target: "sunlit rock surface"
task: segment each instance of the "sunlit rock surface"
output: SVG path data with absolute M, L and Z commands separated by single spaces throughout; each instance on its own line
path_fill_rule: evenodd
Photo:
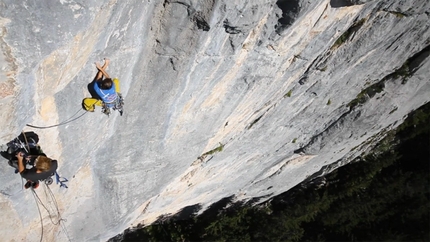
M 429 1 L 376 1 L 329 0 L 321 1 L 228 0 L 140 1 L 72 1 L 22 1 L 0 0 L 0 91 L 3 129 L 0 133 L 1 142 L 5 143 L 24 130 L 39 133 L 43 150 L 51 157 L 59 160 L 59 173 L 69 179 L 68 189 L 50 185 L 56 202 L 43 184 L 35 191 L 48 210 L 39 205 L 43 219 L 41 224 L 35 198 L 30 190 L 22 190 L 22 181 L 5 162 L 0 169 L 0 206 L 2 213 L 2 241 L 39 241 L 43 230 L 43 241 L 103 241 L 138 223 L 151 223 L 160 215 L 174 213 L 186 206 L 200 204 L 203 208 L 220 199 L 234 195 L 238 200 L 258 197 L 262 201 L 285 191 L 306 179 L 329 172 L 369 149 L 389 130 L 399 125 L 408 113 L 430 100 L 430 60 Z M 126 102 L 123 117 L 117 111 L 108 117 L 99 110 L 82 115 L 81 100 L 90 96 L 87 87 L 96 74 L 94 62 L 102 62 L 105 57 L 112 60 L 107 72 L 120 79 L 122 92 Z M 54 224 L 58 219 L 55 202 L 64 221 L 64 227 Z M 62 124 L 48 129 L 34 129 L 25 124 L 43 127 Z

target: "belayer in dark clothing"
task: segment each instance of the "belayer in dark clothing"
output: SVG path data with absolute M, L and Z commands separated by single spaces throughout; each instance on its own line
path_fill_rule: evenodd
M 19 172 L 23 178 L 27 180 L 25 187 L 26 189 L 30 187 L 37 188 L 39 184 L 39 181 L 46 180 L 56 173 L 56 169 L 58 168 L 58 162 L 47 157 L 42 151 L 38 143 L 39 139 L 37 134 L 33 132 L 23 133 L 13 140 L 7 143 L 8 148 L 6 152 L 2 152 L 2 156 L 8 159 L 8 164 L 16 169 L 16 173 Z
M 36 189 L 40 180 L 44 180 L 50 177 L 55 174 L 55 172 L 58 167 L 57 161 L 49 158 L 44 154 L 41 154 L 37 156 L 31 155 L 26 156 L 24 152 L 20 152 L 16 155 L 18 166 L 18 171 L 21 175 L 21 176 L 27 180 L 27 183 L 25 184 L 25 188 L 29 188 L 31 186 Z M 29 169 L 26 168 L 26 164 L 32 165 L 33 167 Z

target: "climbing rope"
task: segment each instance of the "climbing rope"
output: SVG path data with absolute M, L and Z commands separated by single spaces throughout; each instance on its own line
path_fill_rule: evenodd
M 31 189 L 39 211 L 39 215 L 41 220 L 41 226 L 42 230 L 41 235 L 41 240 L 39 241 L 42 241 L 43 235 L 43 223 L 39 205 L 41 205 L 46 211 L 47 212 L 52 224 L 61 226 L 63 232 L 69 241 L 71 241 L 67 230 L 65 226 L 62 222 L 66 222 L 67 220 L 62 218 L 60 213 L 59 210 L 57 201 L 51 189 L 47 185 L 42 183 L 43 185 L 46 201 L 49 197 L 50 198 L 54 205 L 54 207 L 56 211 L 56 215 L 52 213 L 42 201 L 32 187 Z M 54 216 L 58 218 L 58 220 L 53 220 Z M 49 194 L 47 192 L 48 190 Z
M 38 210 L 41 226 L 41 231 L 40 242 L 42 242 L 43 238 L 44 227 L 43 226 L 43 221 L 39 205 L 36 199 L 37 194 L 35 192 L 33 188 L 31 188 L 33 196 L 33 197 L 35 200 Z
M 22 132 L 21 132 L 24 137 L 25 141 L 26 144 L 24 146 L 24 144 L 18 137 L 17 139 L 26 152 L 28 154 L 29 154 L 30 148 L 28 143 L 27 138 L 23 130 Z M 27 145 L 27 149 L 26 147 Z
M 49 186 L 45 184 L 44 186 L 43 186 L 45 190 L 45 195 L 46 193 L 46 189 L 47 189 L 52 200 L 54 204 L 57 214 L 58 220 L 57 224 L 60 224 L 61 227 L 69 242 L 70 240 L 71 242 L 69 235 L 65 226 L 64 223 L 60 223 L 63 222 L 67 222 L 67 220 L 62 218 L 59 210 L 57 201 L 52 191 Z M 54 224 L 55 224 L 52 220 L 50 221 Z
M 68 119 L 67 120 L 57 124 L 49 126 L 37 126 L 29 124 L 26 124 L 26 126 L 39 129 L 45 129 L 55 127 L 69 123 L 76 120 L 80 118 L 87 113 L 87 111 L 80 109 L 77 112 Z M 85 112 L 82 114 L 75 118 L 74 118 L 81 110 Z
M 26 151 L 28 154 L 30 149 L 27 138 L 24 132 L 23 131 L 21 132 L 24 137 L 28 150 L 26 148 Z
M 56 225 L 60 224 L 61 227 L 69 242 L 70 240 L 71 242 L 69 235 L 65 226 L 62 222 L 62 221 L 66 222 L 68 220 L 61 218 L 61 214 L 60 214 L 57 201 L 50 187 L 43 182 L 39 182 L 39 184 L 42 184 L 44 190 L 45 196 L 45 198 L 48 202 L 48 195 L 51 199 L 51 200 L 54 204 L 55 209 L 57 213 L 58 221 L 54 222 L 53 217 L 56 215 L 52 215 L 48 208 L 44 205 L 40 198 L 35 191 L 33 187 L 31 187 L 31 190 L 37 206 L 39 214 L 41 225 L 41 233 L 40 242 L 43 240 L 43 231 L 44 233 L 43 221 L 39 204 L 46 210 L 52 223 L 52 224 Z M 28 141 L 24 132 L 21 133 L 24 137 L 28 150 L 26 149 L 24 145 L 23 146 L 26 152 L 29 154 L 30 147 L 29 146 Z M 21 143 L 22 145 L 22 143 L 23 142 L 18 139 Z M 47 189 L 49 192 L 49 194 L 47 194 Z M 57 172 L 56 175 L 58 176 Z

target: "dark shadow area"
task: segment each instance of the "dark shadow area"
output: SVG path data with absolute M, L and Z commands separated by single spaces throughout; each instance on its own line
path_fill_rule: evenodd
M 415 54 L 409 58 L 397 69 L 393 72 L 384 77 L 381 81 L 378 82 L 380 87 L 375 87 L 378 91 L 378 88 L 382 87 L 382 90 L 384 87 L 384 83 L 391 80 L 396 79 L 401 79 L 402 83 L 402 84 L 406 84 L 409 78 L 420 68 L 421 68 L 422 64 L 430 55 L 430 45 L 428 45 L 420 51 Z M 366 92 L 368 88 L 367 88 L 361 92 L 357 97 L 356 99 L 360 98 L 359 102 L 367 100 L 363 99 L 363 92 Z
M 218 213 L 218 211 L 222 210 L 228 206 L 230 204 L 231 204 L 234 198 L 233 194 L 232 196 L 224 198 L 214 203 L 207 209 L 202 213 L 208 215 L 213 215 Z
M 173 220 L 177 221 L 182 220 L 186 220 L 191 219 L 195 216 L 196 216 L 199 211 L 200 211 L 202 207 L 198 204 L 194 204 L 196 205 L 191 205 L 186 207 L 182 209 L 177 213 L 173 215 L 168 214 L 170 215 L 161 216 L 153 223 L 155 224 L 159 224 L 164 222 L 164 221 L 172 219 Z
M 333 8 L 345 7 L 354 5 L 351 1 L 347 0 L 331 0 L 330 2 L 330 6 Z
M 210 27 L 208 23 L 205 19 L 202 12 L 197 12 L 193 15 L 192 19 L 195 24 L 196 25 L 198 29 L 205 31 L 209 31 L 210 29 Z
M 330 2 L 330 6 L 333 8 L 346 7 L 356 5 L 361 5 L 371 1 L 373 0 L 331 0 Z
M 363 18 L 359 20 L 354 22 L 354 24 L 345 31 L 335 42 L 331 48 L 332 49 L 338 48 L 339 47 L 343 45 L 346 41 L 350 40 L 351 36 L 353 36 L 363 25 L 366 21 L 366 20 L 367 19 Z
M 242 32 L 237 26 L 230 25 L 232 24 L 227 20 L 229 19 L 225 19 L 223 23 L 223 27 L 224 27 L 226 33 L 233 34 L 238 34 Z
M 184 208 L 179 212 L 173 216 L 173 219 L 178 220 L 183 220 L 192 219 L 195 215 L 196 217 L 197 213 L 202 209 L 201 205 L 197 204 L 189 206 L 188 206 Z
M 300 11 L 300 4 L 299 6 L 300 1 L 298 0 L 278 0 L 276 3 L 278 7 L 282 10 L 282 17 L 278 19 L 278 23 L 275 27 L 276 33 L 280 34 L 286 29 L 294 23 L 294 22 L 297 18 Z
M 248 126 L 247 128 L 248 130 L 252 128 L 254 124 L 256 124 L 259 120 L 260 122 L 260 119 L 265 115 L 263 114 L 256 119 L 249 125 Z
M 269 194 L 264 196 L 256 197 L 253 198 L 246 202 L 248 203 L 245 203 L 251 205 L 261 203 L 261 199 L 262 200 L 269 198 L 273 196 L 273 193 L 271 193 Z M 269 190 L 273 187 L 268 187 L 267 190 Z
M 92 98 L 98 99 L 102 100 L 101 99 L 96 92 L 94 88 L 95 82 L 96 84 L 96 80 L 95 78 L 92 82 L 87 85 L 88 90 Z
M 430 241 L 429 227 L 430 223 L 430 125 L 430 102 L 410 114 L 404 122 L 395 130 L 389 131 L 384 139 L 377 144 L 371 153 L 362 155 L 347 165 L 341 167 L 331 173 L 300 184 L 266 202 L 255 205 L 250 202 L 233 202 L 233 196 L 221 199 L 199 215 L 186 220 L 175 220 L 174 216 L 165 216 L 162 223 L 145 227 L 141 226 L 128 230 L 108 241 Z M 186 218 L 195 213 L 198 204 L 186 208 L 178 213 L 178 217 Z
M 420 67 L 423 61 L 429 57 L 430 53 L 430 45 L 429 45 L 424 48 L 424 49 L 417 53 L 409 59 L 408 58 L 409 68 L 412 73 L 413 73 Z
M 157 234 L 157 241 L 170 241 L 170 233 L 165 231 L 170 231 L 179 228 L 182 233 L 190 233 L 196 226 L 194 222 L 197 214 L 202 208 L 198 203 L 184 208 L 176 214 L 172 215 L 170 214 L 166 214 L 158 217 L 156 221 L 151 226 L 151 234 Z M 147 232 L 147 227 L 144 228 L 144 225 L 140 224 L 134 228 L 125 230 L 124 233 L 109 239 L 110 242 L 127 241 L 149 241 L 153 239 Z M 219 212 L 223 210 L 232 203 L 234 196 L 230 196 L 222 199 L 214 203 L 199 216 L 201 225 L 212 221 L 212 218 L 217 216 Z

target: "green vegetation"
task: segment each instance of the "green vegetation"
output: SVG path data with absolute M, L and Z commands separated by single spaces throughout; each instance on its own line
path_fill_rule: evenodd
M 418 70 L 422 63 L 428 56 L 428 54 L 430 50 L 430 45 L 427 45 L 427 46 L 407 59 L 402 65 L 402 66 L 397 69 L 391 74 L 386 77 L 387 79 L 391 77 L 395 78 L 396 79 L 400 77 L 402 78 L 402 84 L 405 84 L 412 75 Z
M 287 97 L 291 97 L 292 91 L 293 90 L 289 90 L 284 96 L 284 98 Z
M 348 107 L 353 108 L 359 105 L 364 103 L 370 98 L 371 98 L 377 94 L 375 93 L 379 93 L 383 91 L 385 87 L 385 77 L 383 80 L 372 85 L 366 88 L 359 93 L 356 97 L 356 98 L 351 101 L 347 104 Z
M 203 154 L 204 155 L 211 155 L 217 152 L 221 152 L 223 150 L 224 146 L 222 143 L 219 143 L 219 146 Z
M 323 72 L 327 70 L 327 66 L 325 66 L 321 68 L 316 68 L 320 71 Z
M 351 101 L 347 104 L 348 107 L 353 108 L 361 104 L 365 103 L 368 99 L 373 97 L 377 93 L 379 93 L 383 91 L 385 87 L 385 83 L 391 79 L 395 79 L 402 78 L 402 84 L 405 84 L 407 82 L 408 78 L 412 76 L 412 68 L 410 63 L 418 57 L 415 56 L 419 56 L 421 52 L 425 52 L 430 47 L 427 47 L 414 56 L 405 61 L 402 66 L 397 69 L 392 73 L 386 76 L 381 80 L 373 85 L 369 86 L 360 92 L 356 97 L 356 98 Z M 390 115 L 391 113 L 397 110 L 397 109 L 390 111 Z M 367 81 L 365 85 L 369 85 Z
M 327 103 L 327 105 L 330 105 L 331 104 L 331 100 L 329 99 Z
M 337 47 L 343 44 L 348 38 L 350 34 L 347 30 L 344 34 L 343 34 L 337 39 L 332 47 L 333 48 Z
M 392 14 L 399 18 L 402 18 L 408 16 L 405 14 L 400 12 L 392 11 L 388 11 L 388 13 Z
M 417 109 L 413 114 L 414 115 L 409 115 L 407 119 L 399 126 L 397 130 L 399 130 L 398 135 L 399 136 L 403 138 L 401 139 L 408 140 L 414 138 L 419 135 L 423 133 L 429 133 L 430 113 L 430 107 L 429 103 L 428 103 L 424 105 L 424 108 Z
M 364 93 L 363 91 L 359 93 L 356 97 L 356 98 L 351 101 L 347 104 L 348 107 L 353 108 L 359 105 L 360 104 L 366 103 L 367 99 L 365 95 L 365 91 Z
M 292 141 L 292 143 L 296 143 L 297 139 L 298 138 L 294 138 Z
M 402 66 L 394 71 L 391 75 L 392 77 L 397 78 L 402 78 L 402 84 L 404 84 L 408 81 L 406 80 L 413 74 L 411 74 L 409 65 L 408 60 L 404 62 Z
M 361 156 L 351 163 L 336 170 L 322 178 L 315 179 L 309 183 L 301 184 L 269 201 L 255 206 L 252 201 L 248 203 L 232 203 L 233 197 L 224 198 L 199 215 L 194 215 L 200 209 L 198 205 L 191 213 L 186 209 L 171 217 L 162 217 L 154 224 L 132 232 L 128 231 L 109 241 L 430 241 L 429 227 L 430 223 L 430 168 L 428 148 L 430 144 L 430 102 L 410 115 L 396 130 L 388 132 L 386 136 L 375 148 L 371 154 Z
M 219 143 L 219 146 L 209 151 L 204 153 L 200 156 L 199 155 L 198 159 L 204 159 L 206 156 L 211 155 L 215 153 L 220 152 L 223 150 L 224 146 L 222 143 Z
M 358 31 L 365 22 L 367 18 L 363 18 L 355 23 L 346 31 L 337 39 L 331 48 L 332 49 L 334 49 L 340 46 L 347 41 L 350 36 L 354 33 Z

